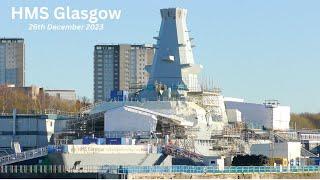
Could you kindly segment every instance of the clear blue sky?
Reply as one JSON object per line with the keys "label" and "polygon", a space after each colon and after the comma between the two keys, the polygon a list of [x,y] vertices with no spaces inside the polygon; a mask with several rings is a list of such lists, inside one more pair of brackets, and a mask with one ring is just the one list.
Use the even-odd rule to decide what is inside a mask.
{"label": "clear blue sky", "polygon": [[[262,102],[266,99],[279,99],[281,104],[291,106],[293,112],[320,112],[320,85],[319,81],[320,73],[320,1],[316,0],[301,1],[295,0],[240,0],[203,1],[193,0],[103,0],[78,0],[34,1],[0,0],[0,37],[24,37],[26,42],[26,85],[33,84],[47,88],[66,89],[75,89],[80,96],[93,97],[93,45],[100,43],[155,43],[152,37],[157,35],[160,24],[160,18],[159,9],[169,7],[182,7],[188,9],[188,25],[195,43],[194,53],[196,62],[202,64],[206,75],[214,77],[215,83],[222,88],[224,96],[240,97],[252,102]],[[122,9],[122,15],[120,21],[105,21],[105,31],[99,32],[32,32],[27,30],[28,21],[10,21],[11,6],[47,6],[51,9],[67,5],[72,8],[85,9],[103,8],[108,9]],[[51,19],[46,23],[54,23],[55,21]]]}

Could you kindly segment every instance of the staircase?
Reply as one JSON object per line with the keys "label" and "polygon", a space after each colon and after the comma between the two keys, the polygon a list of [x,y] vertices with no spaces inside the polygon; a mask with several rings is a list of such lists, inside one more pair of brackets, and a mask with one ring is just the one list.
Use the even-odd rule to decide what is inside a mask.
{"label": "staircase", "polygon": [[192,152],[180,147],[172,145],[166,145],[163,150],[164,152],[164,154],[173,156],[174,157],[183,157],[192,159],[198,161],[203,161],[203,155],[193,152]]}
{"label": "staircase", "polygon": [[[294,141],[298,141],[297,138],[293,138],[289,136],[285,136],[281,134],[273,132],[272,134],[270,131],[271,135],[272,135],[276,138],[277,138],[278,141],[283,142]],[[317,155],[309,151],[303,147],[301,145],[301,156],[306,157],[318,157]]]}
{"label": "staircase", "polygon": [[161,165],[163,162],[168,156],[167,154],[162,154],[153,165]]}
{"label": "staircase", "polygon": [[319,157],[306,149],[302,147],[301,148],[301,156],[306,157]]}
{"label": "staircase", "polygon": [[28,160],[44,156],[46,156],[48,153],[47,147],[41,147],[43,148],[39,148],[31,150],[26,151],[19,153],[12,154],[0,157],[0,166],[5,165],[11,164]]}
{"label": "staircase", "polygon": [[0,151],[0,157],[5,156],[12,154],[14,154],[14,150],[13,150],[10,148],[1,148]]}

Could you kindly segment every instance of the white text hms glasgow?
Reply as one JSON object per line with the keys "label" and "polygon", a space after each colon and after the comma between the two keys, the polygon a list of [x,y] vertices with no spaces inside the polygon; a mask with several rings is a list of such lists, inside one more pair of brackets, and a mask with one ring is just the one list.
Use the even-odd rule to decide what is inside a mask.
{"label": "white text hms glasgow", "polygon": [[119,20],[121,15],[121,10],[113,9],[80,9],[82,10],[77,9],[73,9],[68,6],[64,7],[57,7],[51,12],[48,7],[12,7],[11,10],[11,16],[12,20],[20,19],[21,20],[45,20],[49,19],[51,14],[53,14],[54,18],[58,20],[85,20],[89,22],[90,23],[96,23],[100,20]]}

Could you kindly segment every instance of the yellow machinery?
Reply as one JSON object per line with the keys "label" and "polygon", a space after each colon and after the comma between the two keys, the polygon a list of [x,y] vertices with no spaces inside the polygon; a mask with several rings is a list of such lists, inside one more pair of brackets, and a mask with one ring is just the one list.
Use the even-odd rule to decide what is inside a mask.
{"label": "yellow machinery", "polygon": [[288,160],[285,158],[270,158],[269,161],[269,165],[272,166],[276,163],[277,166],[281,165],[282,166],[287,166],[288,164]]}

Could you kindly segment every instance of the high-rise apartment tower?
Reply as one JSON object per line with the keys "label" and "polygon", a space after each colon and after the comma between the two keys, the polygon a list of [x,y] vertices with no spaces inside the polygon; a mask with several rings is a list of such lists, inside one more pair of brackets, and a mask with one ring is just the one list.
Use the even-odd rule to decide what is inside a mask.
{"label": "high-rise apartment tower", "polygon": [[0,41],[0,84],[13,84],[17,87],[21,87],[24,86],[25,82],[25,48],[24,39],[20,38],[1,38]]}
{"label": "high-rise apartment tower", "polygon": [[132,92],[146,85],[148,81],[148,74],[144,69],[146,65],[151,65],[154,53],[154,49],[152,45],[140,45],[120,44],[118,45],[96,45],[94,48],[94,101],[104,101],[110,99],[110,94],[112,90],[120,90]]}

